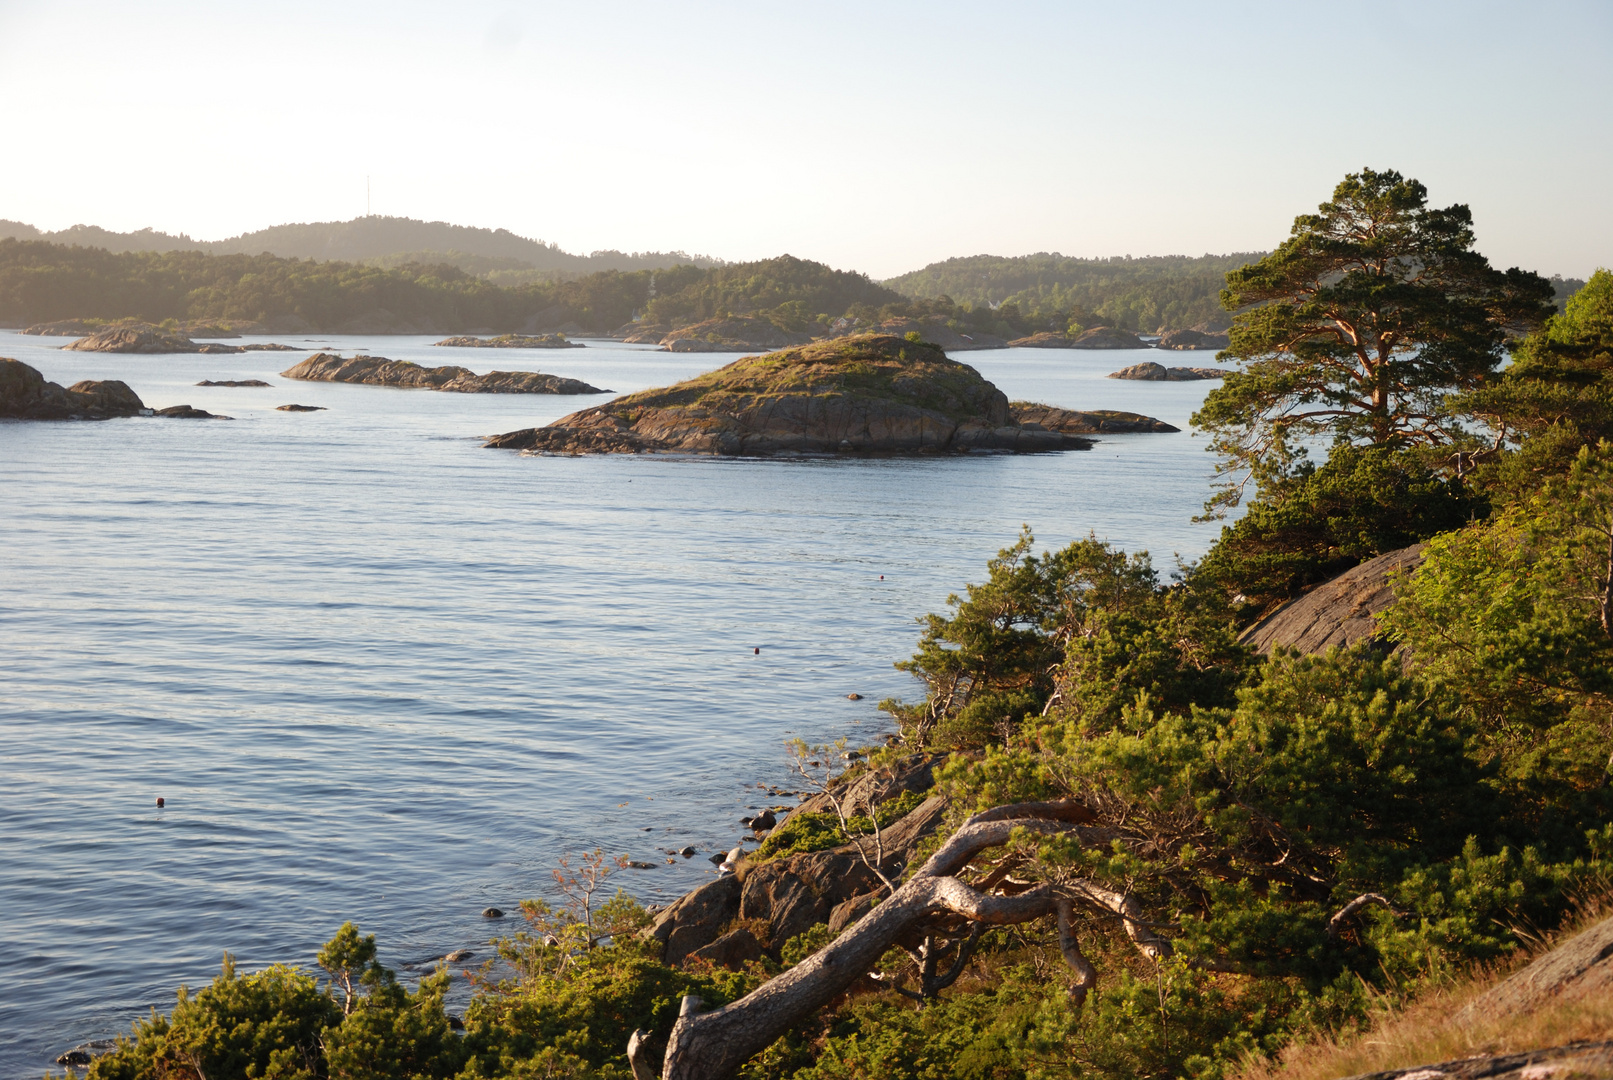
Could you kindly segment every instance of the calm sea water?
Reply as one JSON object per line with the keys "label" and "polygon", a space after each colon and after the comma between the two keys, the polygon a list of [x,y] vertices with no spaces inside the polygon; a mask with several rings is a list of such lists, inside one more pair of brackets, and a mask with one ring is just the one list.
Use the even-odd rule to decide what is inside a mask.
{"label": "calm sea water", "polygon": [[[122,378],[154,407],[186,403],[235,417],[232,422],[132,419],[93,423],[0,423],[0,745],[0,1076],[37,1077],[64,1048],[111,1034],[213,976],[226,949],[248,970],[279,961],[305,964],[345,918],[376,934],[391,966],[486,942],[500,928],[479,913],[546,893],[556,856],[600,848],[660,865],[617,879],[644,902],[666,901],[714,873],[704,855],[733,845],[757,782],[786,784],[785,739],[871,741],[889,728],[874,702],[917,690],[891,663],[912,653],[918,615],[938,609],[1028,522],[1049,547],[1089,534],[1153,552],[1159,565],[1203,553],[1217,528],[1189,522],[1206,495],[1211,461],[1193,434],[1108,437],[1089,453],[921,460],[761,461],[525,457],[481,448],[476,437],[541,423],[602,399],[453,394],[287,381],[276,374],[307,354],[130,357],[60,352],[61,341],[0,331],[0,354],[24,360],[64,386],[82,378]],[[1144,355],[1008,349],[961,355],[1010,395],[1074,408],[1131,408],[1183,426],[1212,383],[1121,383],[1101,376]],[[585,351],[529,352],[429,348],[430,339],[346,337],[291,342],[434,363],[549,371],[625,392],[668,383],[732,360],[593,341]],[[195,388],[201,379],[266,378],[268,389]],[[666,866],[663,850],[687,845],[702,855]],[[274,411],[289,402],[327,407],[307,415]]]}

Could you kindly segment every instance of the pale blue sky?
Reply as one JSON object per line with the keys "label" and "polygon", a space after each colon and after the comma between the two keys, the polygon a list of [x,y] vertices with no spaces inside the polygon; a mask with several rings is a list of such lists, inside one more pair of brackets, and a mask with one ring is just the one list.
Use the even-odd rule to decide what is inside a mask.
{"label": "pale blue sky", "polygon": [[510,229],[575,251],[681,249],[739,260],[789,252],[886,277],[952,255],[1050,250],[1089,256],[1268,249],[1349,170],[1394,167],[1427,183],[1434,202],[1472,205],[1481,249],[1499,264],[1581,276],[1613,261],[1613,3],[817,3],[813,4],[412,2],[222,3],[0,0],[0,216],[55,229],[80,222],[221,237],[285,221],[344,219],[365,212],[365,175],[372,177],[374,212]]}

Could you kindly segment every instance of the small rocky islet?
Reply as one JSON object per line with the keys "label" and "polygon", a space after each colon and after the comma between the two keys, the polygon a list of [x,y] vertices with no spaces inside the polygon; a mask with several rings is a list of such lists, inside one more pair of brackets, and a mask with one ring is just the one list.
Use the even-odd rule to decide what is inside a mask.
{"label": "small rocky islet", "polygon": [[535,372],[490,372],[484,376],[454,364],[429,368],[410,362],[365,355],[344,358],[338,354],[320,352],[280,373],[284,377],[297,380],[333,382],[466,393],[582,395],[611,393],[579,380]]}
{"label": "small rocky islet", "polygon": [[450,337],[432,344],[441,347],[484,348],[551,349],[584,348],[583,344],[571,341],[565,335],[556,333],[539,335],[506,334],[488,338],[473,336]]}
{"label": "small rocky islet", "polygon": [[301,351],[292,346],[273,343],[259,343],[236,346],[210,342],[197,343],[185,335],[150,326],[120,326],[102,330],[62,346],[63,350],[147,355],[186,353],[209,354],[237,354],[259,351]]}
{"label": "small rocky islet", "polygon": [[1138,414],[1076,412],[1028,403],[1014,403],[973,368],[948,358],[936,344],[886,335],[872,335],[823,341],[743,359],[673,386],[634,393],[564,417],[546,426],[510,432],[488,439],[487,447],[559,454],[624,453],[671,453],[734,456],[858,453],[905,455],[988,451],[1024,453],[1090,449],[1095,432],[1124,430],[1175,431],[1174,427]]}
{"label": "small rocky islet", "polygon": [[1224,369],[1201,367],[1167,367],[1156,362],[1149,361],[1130,366],[1109,374],[1106,378],[1139,381],[1194,381],[1224,378],[1227,373]]}

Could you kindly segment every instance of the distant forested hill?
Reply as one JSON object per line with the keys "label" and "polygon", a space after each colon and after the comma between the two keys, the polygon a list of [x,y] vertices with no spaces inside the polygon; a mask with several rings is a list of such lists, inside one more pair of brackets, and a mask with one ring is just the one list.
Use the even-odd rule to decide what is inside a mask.
{"label": "distant forested hill", "polygon": [[358,262],[385,261],[395,266],[410,261],[455,265],[480,276],[480,265],[490,260],[502,264],[495,269],[506,272],[588,273],[604,270],[658,269],[683,264],[715,266],[719,260],[682,253],[597,251],[586,256],[567,253],[555,245],[522,237],[503,229],[492,230],[396,217],[366,216],[349,221],[282,225],[218,241],[200,241],[146,229],[128,233],[114,233],[95,226],[78,225],[56,232],[43,232],[30,225],[0,219],[0,237],[100,248],[113,252],[186,252],[256,255],[265,252],[287,258]]}
{"label": "distant forested hill", "polygon": [[1139,332],[1184,328],[1207,322],[1218,329],[1229,324],[1229,316],[1220,308],[1219,297],[1226,272],[1261,258],[1263,253],[1219,255],[1091,259],[1067,257],[1053,252],[1015,257],[983,255],[945,260],[882,283],[909,296],[927,299],[948,297],[960,304],[975,306],[1013,304],[1030,317],[1068,312],[1074,321],[1090,325],[1103,321]]}
{"label": "distant forested hill", "polygon": [[[936,304],[909,300],[859,274],[788,256],[752,263],[710,267],[688,264],[659,270],[603,271],[565,279],[551,278],[506,286],[451,265],[421,261],[392,265],[194,251],[118,252],[32,240],[0,239],[0,322],[22,325],[74,318],[253,323],[328,331],[381,332],[529,331],[566,328],[589,333],[608,333],[640,316],[678,326],[717,315],[756,314],[794,330],[848,316],[866,322],[927,312]],[[1014,332],[1019,326],[984,308],[980,314],[998,332]],[[491,257],[481,257],[490,275],[501,268]]]}

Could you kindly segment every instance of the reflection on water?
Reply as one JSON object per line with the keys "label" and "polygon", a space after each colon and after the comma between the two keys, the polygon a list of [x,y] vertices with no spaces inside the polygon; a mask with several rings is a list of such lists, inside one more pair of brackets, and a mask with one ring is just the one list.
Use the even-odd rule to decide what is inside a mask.
{"label": "reflection on water", "polygon": [[[0,900],[11,944],[0,956],[0,1074],[36,1076],[67,1045],[120,1031],[183,983],[205,984],[227,948],[249,969],[279,960],[305,964],[345,917],[378,934],[389,965],[483,942],[496,928],[479,911],[543,893],[556,854],[599,846],[659,865],[622,878],[643,901],[665,901],[713,872],[703,855],[734,844],[757,781],[784,782],[784,738],[871,740],[886,727],[873,702],[915,690],[890,664],[912,651],[916,616],[939,607],[1027,522],[1049,546],[1089,533],[1153,551],[1162,564],[1201,553],[1217,528],[1189,523],[1207,493],[1210,460],[1192,434],[1107,437],[1090,453],[927,459],[743,461],[648,458],[530,458],[481,448],[475,437],[545,422],[601,399],[452,394],[285,381],[276,375],[305,353],[151,357],[61,353],[56,340],[0,332],[0,354],[27,361],[64,386],[82,378],[123,378],[152,406],[190,403],[236,420],[0,424],[0,761]],[[1128,408],[1185,425],[1210,383],[1127,383],[1102,378],[1139,354],[1015,350],[961,355],[1009,394],[1072,408]],[[627,392],[684,378],[732,358],[665,354],[601,341],[584,350],[526,352],[429,348],[429,339],[349,338],[306,343],[427,363],[551,371]],[[271,389],[194,387],[201,379],[268,379]],[[668,865],[662,852],[689,844],[702,855]],[[327,407],[325,413],[277,413],[290,402]]]}

